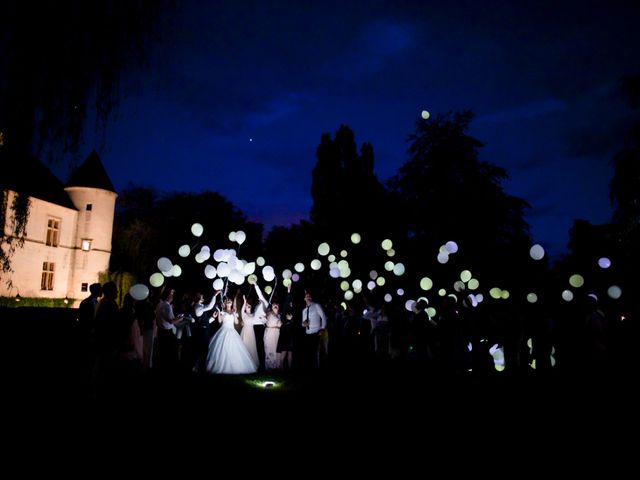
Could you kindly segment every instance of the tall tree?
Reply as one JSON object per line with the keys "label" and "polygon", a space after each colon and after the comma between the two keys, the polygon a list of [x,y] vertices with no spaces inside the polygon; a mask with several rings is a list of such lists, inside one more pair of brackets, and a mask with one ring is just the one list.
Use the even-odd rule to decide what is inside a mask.
{"label": "tall tree", "polygon": [[348,126],[342,125],[333,138],[327,133],[322,135],[320,144],[317,149],[317,162],[312,174],[312,192],[313,204],[310,215],[312,221],[319,230],[329,237],[343,237],[356,231],[360,232],[370,230],[384,218],[383,208],[386,203],[386,191],[375,175],[373,146],[364,142],[358,154],[354,133]]}
{"label": "tall tree", "polygon": [[503,168],[479,160],[478,156],[482,143],[465,133],[474,115],[470,111],[445,114],[429,120],[418,119],[415,132],[408,136],[410,158],[388,184],[394,193],[399,210],[395,215],[409,237],[412,256],[419,265],[425,267],[433,265],[440,245],[450,240],[457,242],[460,248],[459,258],[464,258],[468,266],[483,269],[486,275],[505,274],[522,264],[514,260],[526,257],[530,241],[527,224],[523,213],[528,206],[527,201],[507,194],[501,184],[508,176]]}

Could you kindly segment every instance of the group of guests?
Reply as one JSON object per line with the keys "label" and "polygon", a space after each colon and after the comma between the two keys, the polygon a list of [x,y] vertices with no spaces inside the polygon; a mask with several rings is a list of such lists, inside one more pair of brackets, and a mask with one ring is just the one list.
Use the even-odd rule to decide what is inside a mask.
{"label": "group of guests", "polygon": [[253,285],[258,299],[253,305],[248,298],[250,291],[242,297],[242,308],[238,309],[240,289],[233,296],[223,296],[218,290],[207,303],[202,294],[186,295],[175,303],[175,289],[164,287],[155,303],[152,298],[134,300],[128,292],[124,297],[122,308],[117,307],[118,288],[114,282],[108,282],[103,285],[96,283],[89,287],[90,295],[81,302],[78,314],[78,323],[89,371],[88,376],[94,386],[115,375],[132,376],[149,368],[164,373],[188,369],[192,371],[220,374],[245,374],[266,370],[292,369],[294,348],[300,355],[300,366],[317,366],[320,340],[327,327],[327,319],[322,306],[314,302],[310,292],[304,293],[306,306],[302,313],[294,316],[290,286],[283,302],[267,300],[258,284]]}

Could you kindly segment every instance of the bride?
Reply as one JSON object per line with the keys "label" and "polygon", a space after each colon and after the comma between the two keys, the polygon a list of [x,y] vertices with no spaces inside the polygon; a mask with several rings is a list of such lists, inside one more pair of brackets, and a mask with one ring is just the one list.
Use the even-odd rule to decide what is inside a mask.
{"label": "bride", "polygon": [[[216,309],[213,316],[223,325],[210,340],[206,366],[206,371],[210,373],[229,374],[244,374],[253,373],[257,371],[258,366],[247,349],[242,339],[236,330],[234,325],[239,323],[238,316],[236,309],[236,301],[229,298],[225,298],[223,311]],[[221,292],[216,292],[216,296]]]}

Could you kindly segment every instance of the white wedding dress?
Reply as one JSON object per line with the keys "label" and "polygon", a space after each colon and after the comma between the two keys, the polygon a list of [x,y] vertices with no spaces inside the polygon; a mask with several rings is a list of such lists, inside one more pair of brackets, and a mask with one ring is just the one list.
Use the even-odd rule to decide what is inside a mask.
{"label": "white wedding dress", "polygon": [[258,367],[246,347],[242,339],[234,327],[235,319],[235,315],[227,312],[221,312],[222,326],[210,340],[206,366],[206,371],[210,373],[227,374],[242,374],[255,373]]}

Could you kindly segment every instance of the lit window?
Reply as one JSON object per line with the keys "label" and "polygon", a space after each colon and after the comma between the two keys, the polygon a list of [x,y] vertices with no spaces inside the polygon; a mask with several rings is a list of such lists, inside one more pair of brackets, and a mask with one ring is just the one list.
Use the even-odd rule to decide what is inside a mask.
{"label": "lit window", "polygon": [[56,247],[58,246],[59,238],[60,220],[52,218],[49,218],[48,221],[47,228],[46,245]]}
{"label": "lit window", "polygon": [[43,268],[41,280],[41,290],[53,290],[54,273],[55,265],[53,262],[43,262]]}
{"label": "lit window", "polygon": [[83,251],[87,251],[91,250],[91,247],[92,241],[88,239],[83,239],[82,242],[82,249]]}

